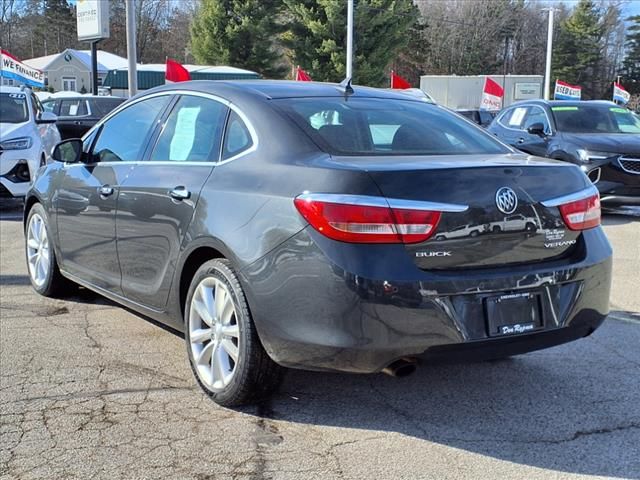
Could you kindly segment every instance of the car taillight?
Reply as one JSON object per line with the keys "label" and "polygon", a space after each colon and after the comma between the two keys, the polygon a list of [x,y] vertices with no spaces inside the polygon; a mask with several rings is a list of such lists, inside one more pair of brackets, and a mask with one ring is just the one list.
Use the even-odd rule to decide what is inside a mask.
{"label": "car taillight", "polygon": [[362,197],[358,198],[346,195],[325,195],[318,197],[311,195],[301,195],[294,200],[294,204],[303,217],[319,232],[332,239],[352,243],[416,243],[425,241],[434,233],[441,216],[441,211],[406,208],[392,208],[383,198],[371,197],[372,201],[362,201]]}
{"label": "car taillight", "polygon": [[601,219],[600,199],[598,193],[586,198],[559,205],[557,205],[567,226],[571,230],[583,230],[595,227],[600,225]]}

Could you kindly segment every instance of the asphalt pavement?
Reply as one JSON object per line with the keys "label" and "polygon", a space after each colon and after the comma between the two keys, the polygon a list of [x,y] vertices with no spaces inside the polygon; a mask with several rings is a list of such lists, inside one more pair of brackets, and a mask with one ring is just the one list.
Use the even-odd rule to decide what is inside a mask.
{"label": "asphalt pavement", "polygon": [[184,341],[178,334],[85,290],[63,301],[46,299],[32,292],[25,267],[19,206],[0,202],[0,479],[144,479],[148,478],[211,479],[517,479],[640,478],[640,208],[608,211],[603,224],[614,248],[614,274],[611,316],[593,336],[566,345],[497,362],[421,366],[413,376],[397,379],[381,375],[347,375],[290,371],[279,393],[268,403],[255,407],[232,410],[216,406],[198,390],[186,360]]}

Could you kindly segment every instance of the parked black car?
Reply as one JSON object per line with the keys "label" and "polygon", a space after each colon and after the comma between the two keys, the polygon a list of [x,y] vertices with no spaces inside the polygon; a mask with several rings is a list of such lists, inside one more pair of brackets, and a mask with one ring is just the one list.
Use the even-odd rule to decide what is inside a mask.
{"label": "parked black car", "polygon": [[627,204],[640,204],[640,119],[630,111],[609,101],[551,101],[535,100],[515,104],[501,112],[488,129],[500,139],[526,153],[567,161],[579,165],[600,191],[603,201]]}
{"label": "parked black car", "polygon": [[467,118],[477,124],[481,126],[486,128],[493,120],[499,112],[497,111],[481,110],[465,109],[460,110],[456,110],[457,113]]}
{"label": "parked black car", "polygon": [[106,96],[95,96],[79,95],[75,97],[50,98],[42,102],[45,111],[49,111],[56,114],[58,118],[56,123],[62,139],[74,138],[78,138],[82,136],[102,118],[115,108],[124,102],[126,98]]}
{"label": "parked black car", "polygon": [[[612,251],[600,226],[599,194],[578,167],[567,163],[526,157],[443,107],[393,92],[341,85],[269,81],[215,82],[198,81],[158,87],[140,95],[107,116],[81,140],[63,141],[27,196],[25,210],[26,254],[30,278],[34,289],[45,296],[67,291],[72,281],[186,333],[187,353],[199,384],[218,404],[233,405],[254,400],[274,391],[285,367],[332,371],[410,373],[416,359],[463,353],[476,359],[507,356],[567,342],[591,334],[608,314]],[[460,236],[459,226],[479,225]],[[505,217],[519,215],[526,221],[506,222]]]}

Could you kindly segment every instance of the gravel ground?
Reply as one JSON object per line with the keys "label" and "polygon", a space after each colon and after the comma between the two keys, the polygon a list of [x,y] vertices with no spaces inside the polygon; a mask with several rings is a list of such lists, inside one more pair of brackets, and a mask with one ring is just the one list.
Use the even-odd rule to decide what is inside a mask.
{"label": "gravel ground", "polygon": [[6,202],[0,203],[0,479],[178,478],[183,479],[472,479],[483,478],[534,479],[623,478],[640,479],[640,348],[640,209],[609,211],[604,224],[615,250],[612,315],[594,335],[578,342],[498,362],[423,366],[411,377],[396,379],[380,375],[358,376],[290,371],[280,392],[268,404],[234,411],[218,407],[199,392],[188,366],[181,336],[87,291],[65,301],[40,298],[30,288],[24,261],[19,207]]}

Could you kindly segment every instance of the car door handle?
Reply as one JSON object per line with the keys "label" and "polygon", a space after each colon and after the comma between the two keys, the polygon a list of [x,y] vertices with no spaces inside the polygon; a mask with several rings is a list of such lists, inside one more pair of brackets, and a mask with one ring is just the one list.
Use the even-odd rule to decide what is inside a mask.
{"label": "car door handle", "polygon": [[83,122],[81,121],[74,121],[74,124],[77,125],[83,125]]}
{"label": "car door handle", "polygon": [[518,144],[522,144],[525,143],[525,139],[521,137],[521,139],[520,137],[517,141]]}
{"label": "car door handle", "polygon": [[178,200],[185,200],[190,198],[190,191],[188,190],[183,186],[177,186],[169,191],[169,194],[173,199]]}
{"label": "car door handle", "polygon": [[107,197],[113,194],[114,192],[114,188],[108,185],[104,185],[104,186],[98,188],[99,194],[103,197]]}

